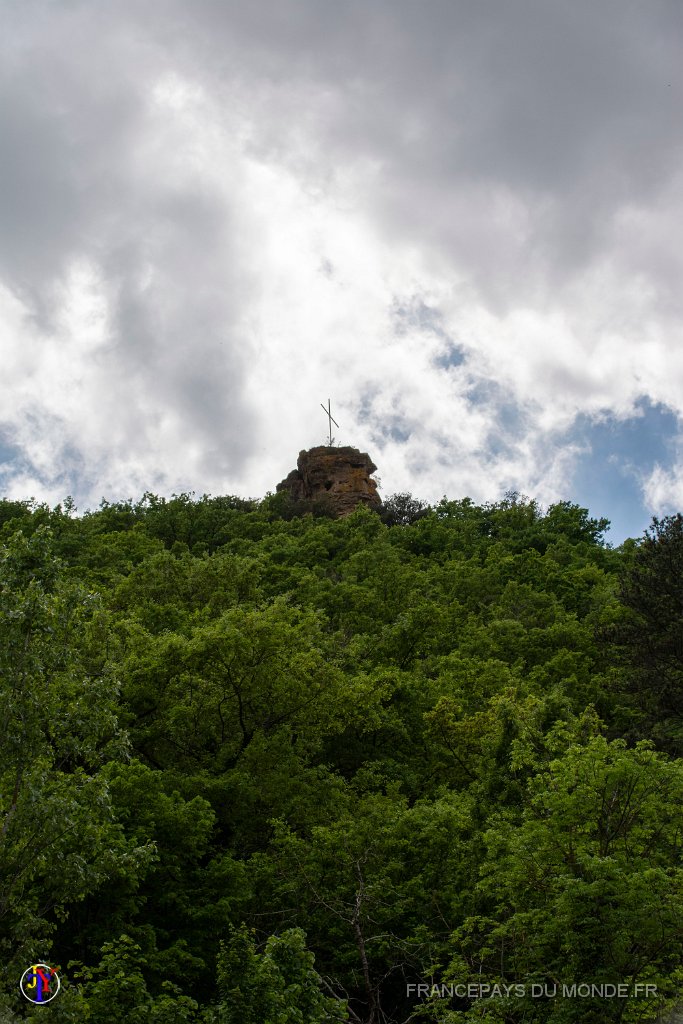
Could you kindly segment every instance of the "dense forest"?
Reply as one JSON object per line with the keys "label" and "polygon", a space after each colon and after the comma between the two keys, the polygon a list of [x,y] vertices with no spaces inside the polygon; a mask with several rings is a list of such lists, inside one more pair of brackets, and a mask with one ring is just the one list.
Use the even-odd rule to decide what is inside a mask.
{"label": "dense forest", "polygon": [[[0,502],[0,1022],[34,1019],[95,1024],[359,1024],[650,1021],[677,1003],[683,980],[683,518],[656,519],[643,537],[613,549],[605,540],[607,522],[566,501],[546,509],[516,493],[483,507],[467,499],[430,505],[396,494],[378,514],[362,507],[342,520],[294,507],[281,493],[256,502],[230,497],[146,496],[80,515],[69,500],[54,509],[31,502]],[[22,972],[39,961],[56,967],[62,988],[49,1005],[33,1006],[18,991]]]}

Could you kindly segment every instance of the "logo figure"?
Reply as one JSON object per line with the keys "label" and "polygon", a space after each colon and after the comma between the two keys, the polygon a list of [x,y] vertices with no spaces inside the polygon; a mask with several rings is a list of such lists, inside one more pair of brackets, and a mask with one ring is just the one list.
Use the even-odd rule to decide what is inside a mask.
{"label": "logo figure", "polygon": [[28,968],[22,976],[20,983],[20,989],[23,995],[31,1002],[41,1004],[51,1001],[57,994],[60,988],[60,981],[55,969],[44,963],[37,963]]}

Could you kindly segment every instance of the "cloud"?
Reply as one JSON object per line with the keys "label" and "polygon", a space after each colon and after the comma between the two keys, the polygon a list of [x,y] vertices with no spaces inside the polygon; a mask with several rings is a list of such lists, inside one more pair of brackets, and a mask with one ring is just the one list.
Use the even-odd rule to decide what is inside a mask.
{"label": "cloud", "polygon": [[[70,491],[86,505],[152,488],[263,494],[290,470],[299,449],[324,440],[325,424],[319,402],[331,396],[342,439],[368,449],[379,464],[384,490],[411,490],[428,499],[467,493],[480,500],[514,487],[548,501],[568,496],[577,466],[591,451],[571,434],[575,422],[634,417],[643,398],[683,415],[679,223],[681,215],[680,133],[676,130],[683,83],[677,48],[683,14],[675,2],[552,5],[532,0],[493,9],[475,2],[325,3],[287,0],[87,3],[28,0],[10,6],[12,29],[3,42],[0,129],[5,154],[0,185],[0,337],[4,368],[0,434],[10,454],[0,465],[5,492],[57,500]],[[643,493],[652,507],[679,494],[672,465],[642,467]]]}

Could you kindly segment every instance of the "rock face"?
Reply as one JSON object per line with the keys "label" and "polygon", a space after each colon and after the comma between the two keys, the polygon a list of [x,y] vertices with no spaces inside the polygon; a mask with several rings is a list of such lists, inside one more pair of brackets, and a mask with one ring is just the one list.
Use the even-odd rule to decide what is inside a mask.
{"label": "rock face", "polygon": [[336,518],[341,518],[351,513],[361,502],[372,509],[378,510],[382,503],[377,491],[377,484],[370,476],[377,468],[368,455],[352,447],[339,447],[319,446],[299,453],[297,467],[276,488],[277,492],[288,491],[295,502],[317,502],[329,507]]}

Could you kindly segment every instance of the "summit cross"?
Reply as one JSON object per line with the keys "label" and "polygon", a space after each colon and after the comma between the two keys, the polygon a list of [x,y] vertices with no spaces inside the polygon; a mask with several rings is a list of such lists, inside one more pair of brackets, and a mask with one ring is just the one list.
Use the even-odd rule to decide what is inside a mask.
{"label": "summit cross", "polygon": [[321,407],[325,412],[328,417],[329,427],[329,446],[332,446],[332,440],[333,442],[331,427],[333,422],[339,430],[339,425],[334,419],[331,414],[331,405],[329,397],[328,399],[328,405],[326,408],[321,402]]}

